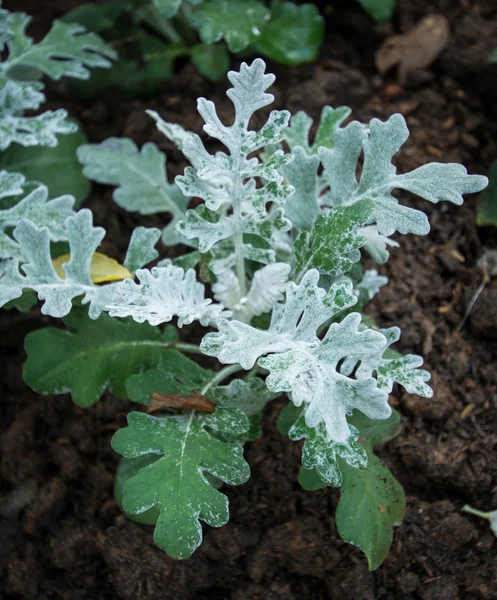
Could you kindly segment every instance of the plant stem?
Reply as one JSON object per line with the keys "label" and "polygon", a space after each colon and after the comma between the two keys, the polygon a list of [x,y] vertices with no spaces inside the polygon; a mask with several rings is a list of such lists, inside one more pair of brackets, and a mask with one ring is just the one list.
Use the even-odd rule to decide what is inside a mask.
{"label": "plant stem", "polygon": [[464,505],[466,506],[463,506],[462,511],[466,512],[473,515],[483,518],[487,520],[491,520],[491,512],[486,512],[475,509],[468,505]]}
{"label": "plant stem", "polygon": [[240,160],[238,157],[235,172],[235,178],[233,194],[233,214],[235,222],[234,248],[236,260],[236,275],[239,282],[241,297],[245,297],[247,292],[246,286],[245,269],[245,265],[243,251],[243,232],[241,226],[241,204],[239,196],[240,196],[240,177],[238,176],[240,168],[239,164]]}
{"label": "plant stem", "polygon": [[173,342],[163,347],[166,349],[173,349],[189,353],[198,354],[202,354],[198,345],[180,342]]}
{"label": "plant stem", "polygon": [[235,365],[230,365],[220,370],[203,388],[200,393],[201,395],[205,395],[210,388],[217,386],[221,382],[232,374],[244,369],[238,364],[233,364]]}
{"label": "plant stem", "polygon": [[137,10],[135,14],[137,19],[141,21],[170,42],[182,44],[183,42],[181,37],[169,20],[164,17],[152,6],[148,6]]}

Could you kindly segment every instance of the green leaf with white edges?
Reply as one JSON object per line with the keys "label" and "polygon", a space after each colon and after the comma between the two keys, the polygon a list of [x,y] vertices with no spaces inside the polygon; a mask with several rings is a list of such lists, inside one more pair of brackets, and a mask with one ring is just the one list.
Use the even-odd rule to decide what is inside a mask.
{"label": "green leaf with white edges", "polygon": [[82,308],[74,311],[63,320],[69,330],[64,330],[52,327],[40,329],[29,334],[25,340],[25,350],[28,357],[24,366],[23,379],[34,391],[43,394],[71,393],[74,404],[86,408],[97,402],[107,388],[115,396],[122,399],[127,399],[126,380],[132,374],[158,365],[164,347],[178,339],[174,327],[169,327],[162,333],[159,328],[129,320],[115,320],[104,314],[94,321],[89,318]]}
{"label": "green leaf with white edges", "polygon": [[327,436],[325,427],[321,424],[314,428],[308,427],[305,422],[305,410],[301,409],[297,410],[291,405],[287,405],[280,414],[278,421],[280,431],[286,431],[291,440],[296,441],[305,438],[302,454],[302,468],[299,475],[299,480],[305,489],[319,489],[327,485],[334,487],[341,487],[343,479],[338,459],[340,458],[353,468],[357,469],[364,468],[367,464],[367,454],[365,449],[358,441],[360,434],[356,427],[350,425],[350,436],[345,442],[339,443],[330,441]]}
{"label": "green leaf with white edges", "polygon": [[320,215],[316,220],[311,230],[300,233],[295,242],[296,274],[304,273],[310,269],[317,268],[321,274],[335,277],[347,272],[354,264],[360,260],[360,248],[366,243],[366,239],[357,233],[357,229],[365,224],[372,216],[374,209],[374,203],[369,200],[363,200],[351,206],[339,207],[334,209],[327,215]]}
{"label": "green leaf with white edges", "polygon": [[[250,470],[243,457],[242,447],[239,442],[226,443],[217,437],[238,437],[249,431],[249,419],[239,409],[217,407],[214,413],[203,413],[192,410],[178,411],[175,415],[157,417],[135,412],[128,415],[128,426],[115,434],[111,443],[115,451],[128,458],[154,454],[160,458],[152,464],[143,468],[124,483],[122,505],[126,513],[141,515],[156,506],[160,512],[154,535],[155,544],[174,558],[188,558],[203,540],[199,519],[214,527],[223,526],[229,518],[228,499],[205,478],[209,474],[231,485],[243,484],[249,477]],[[158,367],[143,374],[129,377],[128,390],[133,401],[147,404],[153,392],[191,394],[194,390],[201,391],[215,374],[203,369],[177,351],[169,350],[164,352]]]}
{"label": "green leaf with white edges", "polygon": [[160,512],[154,533],[154,542],[174,559],[187,559],[202,542],[201,520],[214,527],[220,527],[229,520],[228,498],[212,486],[204,475],[205,471],[231,485],[243,484],[250,476],[250,470],[243,457],[243,450],[238,443],[223,443],[208,433],[207,428],[221,431],[234,435],[242,433],[247,427],[247,417],[235,409],[217,409],[215,413],[200,416],[194,411],[187,411],[183,414],[165,417],[156,417],[135,411],[128,415],[128,426],[118,431],[112,439],[112,448],[123,456],[131,458],[153,453],[161,455],[158,460],[141,470],[124,484],[122,507],[128,513],[139,515],[157,506]]}

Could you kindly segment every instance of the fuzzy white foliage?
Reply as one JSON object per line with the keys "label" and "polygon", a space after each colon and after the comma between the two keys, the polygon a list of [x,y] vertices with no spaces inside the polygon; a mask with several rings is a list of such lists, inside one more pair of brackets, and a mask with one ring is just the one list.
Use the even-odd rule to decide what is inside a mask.
{"label": "fuzzy white foliage", "polygon": [[357,284],[357,288],[365,290],[368,295],[370,301],[375,295],[379,293],[380,289],[388,283],[388,278],[385,276],[380,276],[376,270],[372,269],[365,272],[363,277],[361,281]]}
{"label": "fuzzy white foliage", "polygon": [[[444,200],[460,205],[463,201],[463,194],[481,191],[488,183],[487,177],[476,175],[468,175],[464,166],[457,164],[430,163],[403,175],[397,175],[395,166],[391,162],[394,155],[408,139],[409,131],[402,115],[396,113],[385,122],[374,119],[370,122],[368,131],[359,122],[352,122],[347,127],[335,130],[334,148],[320,147],[318,150],[330,188],[329,196],[332,206],[351,204],[363,198],[374,199],[375,207],[374,220],[381,235],[390,237],[395,231],[423,235],[429,232],[429,224],[426,215],[420,211],[402,205],[390,194],[394,188],[406,190],[434,203]],[[357,163],[362,151],[364,155],[364,163],[360,180],[356,178]]]}
{"label": "fuzzy white foliage", "polygon": [[25,146],[33,146],[38,145],[52,147],[57,145],[57,134],[68,134],[77,130],[77,125],[66,121],[67,111],[63,110],[49,111],[37,116],[23,116],[25,110],[37,110],[45,100],[42,83],[37,81],[20,81],[9,76],[16,69],[29,67],[57,80],[64,76],[86,79],[91,75],[87,67],[111,67],[111,60],[117,59],[117,53],[103,42],[99,36],[88,32],[80,25],[54,21],[52,28],[45,38],[36,44],[26,34],[26,29],[32,18],[24,13],[12,13],[0,8],[0,43],[2,50],[7,46],[8,52],[5,59],[0,65],[0,150],[7,149],[12,142]]}
{"label": "fuzzy white foliage", "polygon": [[[149,321],[153,326],[169,321],[177,315],[180,326],[198,320],[205,325],[214,324],[219,317],[226,318],[231,314],[204,296],[204,286],[196,281],[195,271],[190,270],[185,273],[183,269],[169,265],[159,268],[137,270],[136,275],[140,283],[134,283],[131,279],[101,286],[92,283],[90,277],[90,266],[93,255],[103,239],[105,231],[92,225],[92,213],[85,208],[64,221],[70,248],[70,260],[62,266],[66,278],[59,277],[54,268],[50,252],[50,233],[47,227],[40,228],[27,220],[21,220],[13,232],[13,238],[19,244],[21,257],[12,259],[3,263],[3,273],[0,279],[0,306],[21,296],[23,289],[30,289],[36,292],[40,300],[45,300],[42,310],[43,314],[61,318],[70,313],[73,298],[82,297],[82,304],[89,304],[89,317],[95,319],[103,312],[108,312],[113,316],[131,316],[138,322]],[[136,254],[133,245],[137,242],[132,240],[130,252],[135,254],[135,267],[149,255],[150,245],[144,255]],[[157,231],[143,233],[148,245],[152,238],[157,239]]]}
{"label": "fuzzy white foliage", "polygon": [[257,316],[271,311],[275,305],[283,299],[283,295],[286,290],[286,285],[291,271],[291,267],[285,263],[275,263],[266,266],[257,271],[254,276],[249,293],[247,295],[247,304],[252,315]]}
{"label": "fuzzy white foliage", "polygon": [[166,167],[166,157],[153,143],[146,143],[140,151],[132,140],[125,138],[110,138],[99,144],[86,144],[79,147],[77,152],[79,161],[84,165],[83,174],[88,178],[103,184],[116,186],[113,197],[117,205],[130,212],[138,212],[143,215],[147,215],[165,212],[171,214],[173,221],[163,230],[163,242],[167,245],[173,245],[181,242],[188,243],[184,238],[180,238],[175,229],[176,223],[185,217],[185,211],[190,199],[183,195],[177,185],[168,182]]}
{"label": "fuzzy white foliage", "polygon": [[337,364],[345,357],[359,353],[364,357],[376,356],[387,341],[382,334],[371,330],[358,331],[361,315],[357,313],[350,314],[339,323],[332,324],[322,341],[317,336],[318,328],[341,311],[355,304],[356,300],[350,282],[340,282],[333,285],[328,293],[318,287],[319,275],[318,270],[311,270],[305,274],[300,285],[288,283],[285,304],[277,304],[273,310],[271,323],[268,330],[259,330],[238,321],[219,320],[218,324],[219,332],[205,335],[200,348],[205,354],[216,357],[223,363],[238,363],[245,369],[251,369],[256,362],[269,372],[266,383],[271,392],[287,392],[296,406],[307,403],[306,424],[310,427],[315,427],[324,422],[329,439],[343,443],[350,435],[346,417],[355,407],[373,419],[385,419],[392,413],[388,403],[388,394],[379,388],[374,378],[352,379],[337,372]]}
{"label": "fuzzy white foliage", "polygon": [[286,284],[291,271],[290,265],[283,263],[274,263],[265,266],[258,270],[254,275],[249,292],[246,296],[242,296],[239,282],[234,272],[230,268],[218,274],[217,280],[212,289],[216,300],[234,312],[235,316],[249,323],[252,317],[271,311],[275,304],[283,299],[283,295],[286,289]]}
{"label": "fuzzy white foliage", "polygon": [[190,133],[181,126],[177,124],[168,122],[161,118],[157,112],[152,110],[146,110],[146,112],[151,118],[155,120],[157,128],[165,137],[175,144],[177,148],[181,151],[183,147],[183,142],[187,134]]}
{"label": "fuzzy white foliage", "polygon": [[415,394],[428,398],[433,397],[433,390],[425,383],[431,378],[430,373],[419,368],[423,363],[422,357],[415,355],[408,355],[395,358],[384,358],[385,351],[400,338],[400,330],[397,326],[380,330],[386,340],[384,346],[378,349],[376,354],[360,358],[356,355],[351,354],[341,365],[341,374],[348,375],[355,369],[357,379],[368,379],[375,373],[380,387],[388,393],[392,392],[393,384],[396,382],[403,386],[408,393]]}
{"label": "fuzzy white foliage", "polygon": [[[198,99],[198,109],[205,122],[204,131],[224,144],[228,152],[209,153],[197,134],[173,131],[170,125],[153,115],[166,136],[180,144],[183,152],[193,166],[185,168],[184,175],[176,178],[176,182],[186,196],[201,197],[205,202],[206,208],[214,213],[221,208],[225,214],[207,217],[204,207],[194,211],[187,211],[185,220],[177,225],[177,230],[188,239],[197,239],[199,251],[206,252],[216,247],[217,260],[224,259],[228,262],[217,268],[218,272],[231,267],[240,257],[255,259],[264,264],[275,260],[274,248],[279,233],[289,231],[291,224],[277,205],[283,205],[293,191],[292,187],[282,183],[283,177],[279,171],[292,160],[293,156],[278,150],[264,160],[260,157],[248,156],[268,145],[277,143],[283,139],[289,116],[288,111],[272,111],[265,125],[258,131],[249,130],[249,121],[256,111],[272,102],[274,98],[265,91],[274,82],[274,76],[265,72],[265,63],[257,58],[250,66],[243,62],[239,72],[229,72],[228,77],[234,86],[226,93],[235,106],[235,118],[232,125],[226,126],[220,121],[213,103],[203,98]],[[247,248],[248,244],[243,244],[243,234],[254,234],[262,238],[268,246],[263,253]],[[268,213],[267,205],[272,203],[273,209]],[[263,183],[262,187],[257,185],[257,179]]]}
{"label": "fuzzy white foliage", "polygon": [[[67,239],[66,224],[66,219],[73,214],[74,197],[67,195],[48,201],[48,189],[44,186],[39,186],[28,194],[12,207],[4,210],[0,210],[0,259],[22,258],[22,249],[20,244],[5,231],[14,227],[24,218],[35,223],[40,227],[46,227],[51,241],[61,241]],[[22,186],[25,182],[25,178],[20,174],[0,171],[0,198],[19,195],[23,193]]]}
{"label": "fuzzy white foliage", "polygon": [[367,241],[364,248],[377,263],[382,264],[386,263],[389,258],[389,252],[387,247],[399,247],[399,243],[383,235],[379,234],[378,229],[376,225],[368,225],[358,229],[358,234],[364,237]]}
{"label": "fuzzy white foliage", "polygon": [[88,67],[97,67],[110,68],[112,60],[117,59],[117,53],[96,34],[87,32],[85,28],[78,24],[69,24],[59,21],[54,21],[51,30],[39,43],[35,44],[25,33],[32,18],[24,13],[6,13],[2,11],[9,27],[10,38],[7,42],[9,53],[7,60],[1,65],[4,72],[18,65],[33,67],[56,81],[64,76],[80,79],[87,79],[91,76]]}
{"label": "fuzzy white foliage", "polygon": [[179,327],[197,320],[204,326],[215,325],[219,318],[227,318],[232,314],[225,310],[222,305],[212,303],[211,299],[205,299],[205,287],[196,280],[196,275],[193,269],[186,271],[171,264],[164,267],[139,270],[135,273],[139,284],[129,279],[124,280],[116,285],[111,299],[106,302],[105,308],[111,316],[120,317],[130,316],[139,323],[146,321],[152,325],[159,325],[169,321],[177,315]]}
{"label": "fuzzy white foliage", "polygon": [[0,76],[0,150],[4,150],[9,147],[11,143],[17,143],[23,146],[31,146],[38,145],[52,147],[57,145],[57,134],[68,134],[77,130],[77,126],[73,123],[67,122],[67,111],[63,109],[49,111],[37,116],[23,116],[23,110],[37,110],[46,97],[39,91],[43,86],[36,82],[24,82],[8,80]]}

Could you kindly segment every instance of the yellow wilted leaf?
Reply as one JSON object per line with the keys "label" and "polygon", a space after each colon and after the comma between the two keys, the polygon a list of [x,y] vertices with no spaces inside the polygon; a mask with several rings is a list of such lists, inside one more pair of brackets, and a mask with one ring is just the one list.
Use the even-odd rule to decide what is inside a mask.
{"label": "yellow wilted leaf", "polygon": [[[121,280],[127,278],[132,278],[135,276],[127,269],[118,263],[115,259],[111,258],[104,254],[96,252],[93,256],[90,267],[90,280],[95,284]],[[53,265],[57,274],[60,278],[65,279],[65,274],[62,265],[70,261],[70,254],[64,254],[53,260]]]}

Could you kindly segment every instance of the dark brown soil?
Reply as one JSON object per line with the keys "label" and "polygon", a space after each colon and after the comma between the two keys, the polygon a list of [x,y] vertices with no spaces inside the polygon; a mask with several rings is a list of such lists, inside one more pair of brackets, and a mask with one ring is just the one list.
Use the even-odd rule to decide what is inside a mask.
{"label": "dark brown soil", "polygon": [[[118,458],[110,448],[110,437],[122,423],[126,405],[108,396],[87,412],[74,407],[69,396],[39,397],[22,384],[23,336],[48,322],[35,311],[27,316],[4,312],[0,320],[3,375],[0,380],[1,438],[0,598],[11,599],[234,599],[444,600],[497,598],[497,542],[486,522],[460,513],[465,502],[486,510],[497,507],[497,279],[488,284],[460,333],[455,330],[482,278],[476,262],[486,247],[497,247],[497,230],[478,230],[475,225],[476,197],[469,197],[462,208],[414,202],[429,213],[433,229],[427,237],[403,236],[389,263],[379,269],[392,280],[368,309],[382,326],[402,326],[400,350],[424,355],[437,394],[430,401],[398,392],[391,399],[402,415],[403,433],[380,452],[407,491],[408,507],[404,524],[397,530],[391,553],[381,568],[371,574],[360,551],[339,541],[332,519],[339,492],[329,489],[308,494],[295,482],[301,455],[298,446],[278,434],[274,424],[281,404],[267,407],[263,437],[245,449],[253,474],[248,484],[229,489],[231,522],[219,530],[205,528],[205,542],[189,561],[175,563],[153,545],[151,529],[126,521],[112,498],[113,477]],[[334,18],[318,64],[289,70],[271,65],[278,77],[275,92],[277,107],[306,111],[316,118],[324,104],[352,106],[355,119],[385,118],[395,111],[405,114],[413,136],[397,158],[401,172],[430,161],[461,162],[473,173],[487,173],[489,162],[497,158],[497,67],[486,64],[486,55],[497,43],[497,2],[488,0],[400,0],[394,24],[367,28]],[[202,123],[195,111],[195,99],[202,94],[216,101],[222,113],[230,110],[224,91],[227,83],[208,84],[186,65],[164,93],[153,102],[123,101],[110,95],[86,107],[70,100],[64,85],[52,88],[50,106],[65,106],[80,119],[92,142],[111,136],[129,136],[140,144],[152,140],[168,153],[172,175],[182,171],[184,164],[178,153],[158,133],[143,111],[150,107],[187,128],[199,131]],[[390,31],[403,31],[434,9],[449,17],[453,36],[449,47],[416,87],[398,88],[393,74],[382,80],[374,71],[373,52]],[[95,186],[89,205],[96,214],[96,222],[108,228],[107,252],[121,255],[133,224],[156,221],[123,214],[112,204],[110,190]],[[46,28],[52,18],[70,9],[77,1],[4,0],[5,8],[21,8],[35,15],[35,27]]]}

